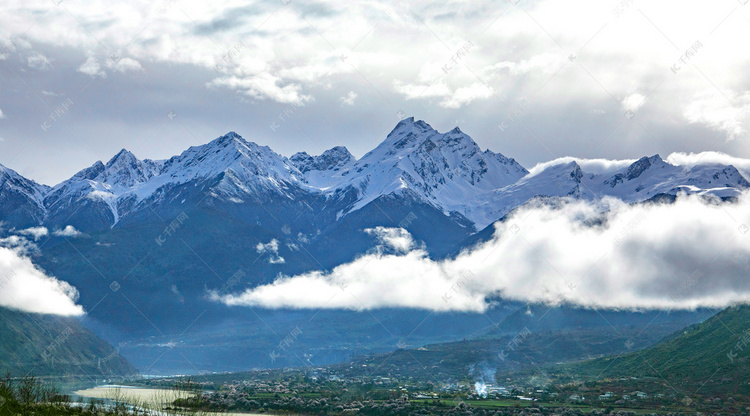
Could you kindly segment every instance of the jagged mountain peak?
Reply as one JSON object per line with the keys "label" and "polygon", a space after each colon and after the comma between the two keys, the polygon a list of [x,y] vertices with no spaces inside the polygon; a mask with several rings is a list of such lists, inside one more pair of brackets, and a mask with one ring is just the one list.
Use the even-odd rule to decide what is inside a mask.
{"label": "jagged mountain peak", "polygon": [[104,165],[108,168],[115,164],[120,163],[130,163],[138,160],[136,156],[131,152],[124,148],[123,148]]}
{"label": "jagged mountain peak", "polygon": [[206,153],[208,155],[221,152],[228,152],[234,154],[239,153],[246,156],[252,153],[275,153],[267,146],[262,146],[247,140],[233,130],[216,138],[207,143],[190,147],[180,155],[172,157],[167,161],[178,158],[190,153]]}
{"label": "jagged mountain peak", "polygon": [[643,157],[629,166],[627,172],[626,176],[627,180],[632,180],[640,176],[646,170],[653,166],[663,166],[668,164],[657,154],[650,157]]}
{"label": "jagged mountain peak", "polygon": [[400,121],[383,142],[352,165],[339,176],[344,179],[335,188],[351,187],[357,191],[358,199],[351,209],[355,211],[381,195],[398,194],[410,194],[438,208],[447,215],[457,212],[465,216],[471,221],[480,221],[480,215],[471,208],[472,200],[481,194],[516,182],[529,172],[519,164],[499,154],[483,152],[475,141],[458,128],[445,133],[439,132],[423,121],[410,117]]}
{"label": "jagged mountain peak", "polygon": [[312,156],[305,152],[299,152],[290,157],[290,161],[303,173],[311,171],[317,171],[338,170],[350,163],[356,161],[356,158],[350,153],[346,147],[342,146],[336,146],[325,151],[320,156]]}
{"label": "jagged mountain peak", "polygon": [[0,223],[9,220],[15,221],[20,226],[27,226],[38,225],[43,219],[45,212],[43,201],[44,196],[50,189],[48,186],[40,184],[23,176],[15,171],[0,164]]}
{"label": "jagged mountain peak", "polygon": [[100,161],[96,161],[94,164],[87,168],[81,170],[75,174],[70,179],[55,187],[56,188],[65,183],[70,181],[93,180],[105,170],[105,165]]}
{"label": "jagged mountain peak", "polygon": [[[383,142],[375,149],[363,157],[360,162],[373,157],[377,158],[391,156],[403,157],[408,154],[430,152],[440,152],[450,160],[450,155],[460,155],[461,160],[455,161],[459,166],[478,156],[480,159],[495,160],[500,163],[507,166],[506,173],[519,172],[524,175],[529,172],[513,158],[508,158],[500,153],[495,153],[488,149],[483,152],[477,143],[457,126],[445,133],[441,133],[422,120],[416,120],[413,116],[400,121]],[[481,170],[486,166],[477,166]]]}
{"label": "jagged mountain peak", "polygon": [[140,160],[130,151],[122,149],[105,164],[98,161],[51,190],[34,184],[8,179],[11,171],[0,165],[0,184],[39,202],[40,212],[45,211],[53,226],[65,226],[53,222],[84,211],[86,215],[75,225],[85,225],[98,217],[97,224],[108,221],[110,225],[142,208],[143,201],[153,204],[182,203],[198,191],[202,195],[195,200],[220,201],[241,204],[257,199],[254,195],[263,194],[295,201],[322,197],[341,202],[335,217],[339,218],[360,209],[382,196],[409,197],[430,205],[448,216],[459,214],[463,221],[481,228],[503,216],[511,209],[537,196],[554,197],[598,198],[609,195],[628,202],[643,201],[660,194],[696,193],[727,197],[737,196],[750,185],[744,176],[731,165],[707,164],[690,167],[672,165],[657,155],[643,157],[634,162],[610,169],[587,171],[588,164],[575,158],[564,158],[540,165],[532,174],[512,158],[482,148],[458,126],[442,134],[423,121],[411,117],[401,120],[380,144],[357,161],[345,146],[336,146],[316,156],[300,152],[286,158],[231,131],[206,143],[188,148],[180,154],[164,161]]}
{"label": "jagged mountain peak", "polygon": [[245,140],[239,134],[234,131],[230,131],[223,135],[218,137],[210,142],[209,141],[209,145],[213,144],[214,145],[224,145],[232,143],[236,141],[245,142]]}
{"label": "jagged mountain peak", "polygon": [[384,141],[377,148],[388,147],[394,148],[394,151],[403,148],[418,145],[426,138],[439,133],[428,124],[422,120],[415,121],[414,117],[410,117],[400,121],[388,135]]}
{"label": "jagged mountain peak", "polygon": [[334,155],[343,157],[349,159],[354,159],[354,157],[345,146],[334,146],[334,147],[325,151],[322,155]]}
{"label": "jagged mountain peak", "polygon": [[229,194],[246,193],[260,190],[285,193],[286,184],[299,182],[300,171],[286,159],[269,148],[246,140],[234,132],[230,132],[206,144],[191,147],[179,155],[165,161],[160,174],[155,180],[160,186],[183,184],[189,182],[217,178],[221,181],[216,190]]}
{"label": "jagged mountain peak", "polygon": [[107,162],[104,170],[95,179],[112,187],[129,188],[145,182],[160,173],[163,162],[159,161],[145,160],[140,160],[131,152],[125,149],[123,149]]}

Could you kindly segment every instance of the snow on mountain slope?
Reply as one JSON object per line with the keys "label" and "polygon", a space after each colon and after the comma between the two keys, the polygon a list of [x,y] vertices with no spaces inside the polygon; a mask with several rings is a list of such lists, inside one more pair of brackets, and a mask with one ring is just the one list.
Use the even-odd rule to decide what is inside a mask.
{"label": "snow on mountain slope", "polygon": [[357,161],[356,158],[344,146],[337,146],[324,152],[318,156],[311,156],[304,152],[299,152],[295,154],[289,159],[292,164],[297,167],[304,176],[304,181],[314,188],[324,190],[330,187],[332,183],[335,183],[334,176],[343,169]]}
{"label": "snow on mountain slope", "polygon": [[750,188],[750,184],[734,166],[713,164],[685,167],[669,164],[658,155],[644,157],[623,168],[618,169],[613,172],[593,173],[584,171],[578,162],[565,159],[558,164],[550,163],[542,170],[530,174],[513,184],[480,196],[473,203],[483,205],[482,212],[489,213],[480,224],[488,224],[506,214],[516,207],[535,197],[544,196],[552,197],[569,196],[591,200],[599,199],[606,196],[616,197],[626,202],[639,202],[648,200],[659,194],[675,195],[683,193],[688,194],[713,195],[720,198],[737,196],[744,190]]}
{"label": "snow on mountain slope", "polygon": [[263,191],[274,192],[290,197],[293,190],[311,193],[333,193],[352,188],[358,192],[357,202],[349,208],[348,212],[360,209],[380,196],[407,191],[447,214],[457,211],[476,223],[485,217],[467,202],[481,194],[515,182],[528,173],[520,164],[500,154],[481,150],[473,140],[457,128],[442,135],[424,122],[410,118],[401,121],[378,147],[357,161],[345,147],[335,147],[318,156],[298,153],[287,159],[275,153],[270,148],[247,142],[233,131],[205,145],[192,147],[181,154],[164,161],[141,161],[124,149],[105,165],[99,162],[57,186],[47,196],[47,205],[58,210],[85,198],[107,204],[116,223],[122,215],[122,201],[135,198],[136,202],[127,204],[128,209],[138,209],[138,202],[149,198],[162,188],[222,175],[219,185],[212,190],[212,195],[238,203],[245,202],[247,195]]}
{"label": "snow on mountain slope", "polygon": [[22,176],[13,170],[0,165],[0,223],[8,221],[11,226],[16,225],[22,228],[40,224],[46,214],[46,209],[43,202],[44,194],[49,191],[49,187],[37,183]]}
{"label": "snow on mountain slope", "polygon": [[98,162],[52,188],[37,184],[0,165],[0,209],[0,220],[15,218],[25,224],[61,221],[74,214],[85,204],[80,222],[109,222],[112,227],[124,216],[142,209],[145,203],[181,204],[184,199],[166,200],[168,190],[187,184],[208,183],[208,196],[236,204],[253,203],[255,195],[267,193],[294,200],[310,195],[357,195],[352,201],[336,205],[336,219],[361,209],[382,196],[409,197],[425,202],[447,215],[461,214],[480,230],[532,198],[568,196],[592,200],[611,195],[627,202],[645,201],[659,194],[687,193],[731,197],[750,187],[748,180],[732,165],[717,162],[715,158],[704,163],[670,164],[657,155],[632,161],[582,160],[568,157],[540,164],[529,172],[513,159],[482,149],[457,127],[446,133],[440,133],[423,121],[408,118],[399,122],[382,143],[357,161],[345,147],[337,146],[316,157],[300,151],[287,159],[267,147],[248,142],[233,131],[204,145],[191,147],[178,155],[163,161],[140,160],[124,149],[106,163]]}
{"label": "snow on mountain slope", "polygon": [[295,166],[303,173],[315,171],[339,170],[345,165],[356,160],[346,147],[341,146],[337,146],[324,152],[318,156],[311,156],[304,152],[299,152],[293,155],[290,159]]}
{"label": "snow on mountain slope", "polygon": [[471,138],[456,128],[447,133],[441,134],[424,122],[409,118],[401,121],[380,145],[357,161],[331,177],[331,189],[341,189],[351,187],[357,190],[359,198],[349,211],[358,210],[380,196],[395,193],[410,192],[448,214],[457,211],[476,223],[483,215],[466,202],[481,194],[514,183],[529,172],[514,160],[487,150],[483,152]]}
{"label": "snow on mountain slope", "polygon": [[[53,188],[46,197],[46,203],[54,210],[61,210],[84,199],[100,202],[107,205],[113,216],[115,225],[126,212],[120,212],[124,204],[130,209],[138,209],[138,202],[146,199],[165,186],[181,185],[191,181],[222,177],[214,192],[222,193],[234,202],[244,202],[236,195],[270,189],[283,192],[292,183],[298,182],[299,173],[296,168],[286,163],[283,157],[273,152],[270,148],[247,142],[233,131],[204,145],[191,147],[179,155],[163,161],[139,160],[131,153],[123,149],[105,165],[99,161]],[[129,199],[135,199],[135,203],[122,204]]]}
{"label": "snow on mountain slope", "polygon": [[144,184],[136,187],[132,191],[141,199],[145,199],[163,186],[184,184],[196,180],[207,179],[223,175],[220,183],[215,191],[229,195],[233,198],[242,193],[250,193],[264,191],[278,192],[286,194],[290,187],[302,183],[299,170],[280,155],[274,152],[268,146],[261,146],[245,140],[233,131],[205,145],[191,147],[181,154],[164,161],[160,174]]}
{"label": "snow on mountain slope", "polygon": [[113,225],[119,221],[120,213],[118,207],[118,200],[121,196],[130,192],[133,188],[145,183],[158,174],[161,169],[162,162],[148,160],[140,161],[130,152],[123,149],[104,165],[100,160],[90,167],[80,171],[71,178],[53,187],[45,196],[45,204],[53,214],[67,209],[71,206],[87,199],[95,203],[106,204],[113,218]]}
{"label": "snow on mountain slope", "polygon": [[12,192],[26,195],[30,201],[34,203],[38,207],[43,210],[44,208],[43,201],[45,193],[49,191],[49,186],[39,184],[22,176],[15,171],[0,164],[0,188],[4,192]]}
{"label": "snow on mountain slope", "polygon": [[138,159],[129,151],[123,149],[109,161],[100,175],[94,179],[107,184],[113,189],[116,194],[122,193],[135,186],[146,182],[160,173],[164,165],[164,161],[154,161],[147,159],[142,161]]}

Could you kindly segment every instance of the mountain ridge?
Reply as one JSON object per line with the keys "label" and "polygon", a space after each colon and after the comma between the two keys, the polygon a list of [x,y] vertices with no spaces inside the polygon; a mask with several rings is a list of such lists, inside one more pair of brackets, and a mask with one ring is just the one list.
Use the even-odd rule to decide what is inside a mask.
{"label": "mountain ridge", "polygon": [[[6,169],[0,179],[0,221],[5,222],[0,237],[25,238],[24,228],[42,225],[53,231],[73,227],[81,233],[67,234],[52,232],[39,240],[34,260],[39,267],[80,290],[79,304],[91,312],[86,322],[107,341],[121,346],[124,355],[143,370],[168,350],[165,361],[158,364],[163,372],[195,371],[181,354],[193,362],[219,363],[224,370],[282,365],[268,362],[267,355],[280,334],[288,333],[306,312],[260,311],[262,321],[246,308],[230,308],[206,298],[207,291],[238,292],[275,281],[278,277],[331,269],[355,259],[383,243],[365,229],[397,227],[406,229],[434,259],[446,258],[492,232],[492,224],[535,199],[553,202],[558,197],[594,199],[610,195],[638,204],[672,191],[725,196],[737,195],[748,188],[746,179],[730,165],[675,166],[651,155],[638,165],[636,160],[597,170],[584,160],[558,160],[529,170],[505,155],[482,149],[458,127],[442,134],[423,121],[403,119],[381,144],[357,160],[343,147],[335,147],[318,156],[299,153],[287,158],[231,132],[162,161],[140,160],[127,150],[120,151],[107,162],[95,163],[54,188],[40,185]],[[330,333],[319,332],[299,342],[318,363],[341,361],[355,351],[387,351],[395,344],[394,333],[405,337],[423,317],[423,311],[382,311],[391,317],[364,322],[356,312],[331,311],[323,328],[339,333],[337,345],[330,345]],[[462,313],[448,329],[442,319],[424,325],[416,343],[448,341],[479,331],[486,322]],[[248,348],[240,362],[229,348],[213,344],[216,328],[243,328],[231,337]],[[186,320],[201,318],[185,333]],[[198,352],[195,345],[213,345]],[[614,186],[606,181],[622,176]],[[498,317],[509,311],[492,310]],[[297,364],[290,355],[285,364]],[[379,322],[391,327],[385,333]]]}
{"label": "mountain ridge", "polygon": [[733,165],[699,165],[689,168],[670,164],[657,155],[643,157],[619,171],[603,173],[586,172],[577,161],[554,163],[537,172],[531,173],[514,159],[481,147],[458,127],[442,134],[425,122],[410,117],[400,121],[381,143],[358,160],[344,146],[337,146],[315,156],[300,151],[288,158],[274,152],[271,148],[249,141],[232,131],[205,144],[191,147],[179,154],[164,160],[140,159],[124,148],[105,163],[99,161],[52,187],[35,183],[0,164],[0,196],[16,204],[0,210],[0,218],[18,227],[46,225],[62,229],[67,219],[81,217],[80,222],[92,230],[116,227],[121,219],[162,201],[157,200],[166,190],[189,184],[203,183],[211,188],[210,196],[238,203],[245,203],[251,195],[268,192],[294,201],[307,196],[341,199],[343,195],[353,192],[356,199],[338,211],[337,219],[350,214],[386,195],[408,195],[433,206],[445,215],[463,217],[479,231],[532,198],[569,196],[588,199],[613,196],[628,202],[639,202],[661,194],[695,193],[726,197],[738,196],[743,190],[750,188],[750,183]]}
{"label": "mountain ridge", "polygon": [[94,377],[115,377],[134,376],[139,372],[120,355],[113,346],[98,338],[89,330],[85,328],[77,318],[38,314],[32,314],[11,309],[0,307],[0,328],[3,336],[0,340],[0,371],[17,376],[31,375],[38,376],[78,376],[87,378]]}

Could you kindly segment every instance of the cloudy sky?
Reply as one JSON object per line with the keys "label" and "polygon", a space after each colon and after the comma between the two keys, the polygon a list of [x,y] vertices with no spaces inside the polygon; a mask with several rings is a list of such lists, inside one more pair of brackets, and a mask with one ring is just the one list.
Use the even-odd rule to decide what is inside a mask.
{"label": "cloudy sky", "polygon": [[401,117],[415,116],[444,131],[459,125],[482,146],[515,158],[527,167],[562,156],[633,159],[645,155],[713,150],[750,158],[750,72],[743,42],[750,37],[750,7],[745,0],[689,1],[471,1],[304,1],[291,0],[190,2],[181,0],[83,2],[74,0],[0,1],[0,163],[42,183],[54,184],[98,160],[107,160],[123,147],[143,158],[164,158],[233,130],[286,156],[301,150],[316,154],[335,145],[346,145],[358,158],[378,144]]}

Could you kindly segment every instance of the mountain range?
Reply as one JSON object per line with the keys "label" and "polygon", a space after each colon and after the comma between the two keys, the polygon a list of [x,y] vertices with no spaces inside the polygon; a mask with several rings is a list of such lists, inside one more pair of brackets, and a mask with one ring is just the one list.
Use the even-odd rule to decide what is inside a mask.
{"label": "mountain range", "polygon": [[[76,287],[88,315],[87,325],[110,343],[119,345],[121,353],[143,372],[243,370],[257,367],[336,362],[362,353],[391,351],[404,337],[409,344],[449,341],[480,334],[523,306],[507,301],[484,315],[459,313],[433,314],[419,310],[343,311],[268,310],[226,306],[209,300],[208,291],[235,292],[273,281],[278,276],[332,268],[376,248],[377,238],[363,230],[380,226],[405,228],[436,258],[448,257],[492,232],[494,222],[535,198],[568,197],[593,200],[609,195],[630,203],[669,199],[682,192],[731,199],[750,187],[749,181],[732,165],[702,164],[691,167],[672,165],[656,154],[606,169],[594,169],[574,159],[564,159],[527,169],[512,158],[480,148],[472,138],[457,128],[442,134],[424,122],[408,118],[400,121],[383,142],[358,160],[341,145],[315,156],[300,152],[287,158],[232,132],[166,160],[141,160],[125,149],[106,162],[98,162],[53,187],[34,182],[0,165],[0,236],[28,237],[31,226],[51,231],[39,234],[30,252],[37,266]],[[304,333],[294,347],[269,360],[274,347],[298,326]]]}
{"label": "mountain range", "polygon": [[3,221],[17,228],[44,225],[55,228],[70,225],[85,232],[137,221],[152,207],[184,205],[197,189],[207,200],[242,205],[267,197],[291,201],[312,200],[323,210],[335,210],[335,222],[386,196],[411,199],[427,205],[469,230],[482,229],[530,199],[539,196],[571,196],[591,199],[611,195],[629,202],[646,200],[660,194],[695,193],[731,197],[750,187],[746,178],[732,165],[701,165],[688,169],[667,163],[658,155],[644,157],[617,171],[604,173],[586,172],[576,160],[552,164],[532,174],[512,158],[487,150],[482,151],[474,141],[457,127],[446,133],[439,133],[423,121],[409,118],[400,122],[381,144],[358,160],[345,147],[337,146],[314,157],[302,151],[287,158],[231,132],[204,145],[193,147],[167,160],[140,160],[124,148],[106,163],[98,162],[53,187],[38,184],[5,167],[0,167],[0,191]]}

